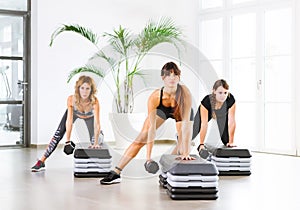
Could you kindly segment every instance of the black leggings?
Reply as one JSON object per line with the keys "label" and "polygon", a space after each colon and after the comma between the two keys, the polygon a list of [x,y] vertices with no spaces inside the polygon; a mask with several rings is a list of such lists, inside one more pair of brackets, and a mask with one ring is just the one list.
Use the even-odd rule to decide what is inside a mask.
{"label": "black leggings", "polygon": [[[57,129],[48,146],[44,154],[45,157],[48,158],[56,148],[60,141],[64,136],[66,132],[66,126],[67,116],[68,110],[66,110]],[[90,140],[93,145],[94,141],[94,117],[91,117],[84,120],[87,126],[91,140]],[[74,114],[73,117],[73,122],[74,124],[75,120],[79,118],[78,116]]]}
{"label": "black leggings", "polygon": [[[228,116],[225,117],[227,118],[221,119],[217,119],[217,122],[219,131],[221,138],[222,141],[224,145],[228,145],[227,144],[229,141],[229,135],[228,120]],[[200,109],[199,107],[198,110],[194,118],[193,128],[193,132],[192,139],[193,139],[199,134],[201,126]],[[208,119],[208,121],[211,120],[211,116],[209,116]]]}

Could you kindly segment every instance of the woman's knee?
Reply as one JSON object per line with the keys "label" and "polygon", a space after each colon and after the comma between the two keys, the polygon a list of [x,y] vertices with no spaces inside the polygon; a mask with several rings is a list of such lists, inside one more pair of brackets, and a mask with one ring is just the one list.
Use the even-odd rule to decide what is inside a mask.
{"label": "woman's knee", "polygon": [[148,132],[142,131],[135,140],[134,142],[137,144],[145,145],[147,142],[148,136]]}
{"label": "woman's knee", "polygon": [[146,144],[142,142],[133,142],[132,145],[136,148],[140,149],[141,148]]}

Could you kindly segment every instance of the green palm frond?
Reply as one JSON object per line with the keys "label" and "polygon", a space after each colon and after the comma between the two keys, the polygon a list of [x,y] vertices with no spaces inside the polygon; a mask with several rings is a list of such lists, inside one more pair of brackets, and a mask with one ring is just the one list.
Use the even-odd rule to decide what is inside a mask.
{"label": "green palm frond", "polygon": [[175,25],[175,24],[172,19],[168,18],[162,18],[156,23],[150,20],[149,22],[138,36],[138,37],[135,43],[138,47],[140,53],[146,53],[150,51],[153,47],[161,43],[167,42],[176,45],[177,42],[182,42],[181,38],[182,34],[181,29]]}
{"label": "green palm frond", "polygon": [[130,72],[129,72],[128,76],[130,77],[137,76],[143,76],[146,74],[141,72],[143,71],[139,70],[135,70]]}
{"label": "green palm frond", "polygon": [[[143,59],[152,48],[161,43],[169,43],[175,47],[180,58],[180,45],[184,46],[183,40],[181,40],[182,34],[181,30],[174,22],[171,18],[164,17],[155,22],[150,20],[139,34],[135,35],[128,29],[121,26],[115,29],[110,33],[104,33],[109,48],[99,49],[97,45],[98,41],[98,35],[94,33],[89,29],[76,24],[63,25],[55,30],[51,36],[50,45],[51,47],[57,36],[64,32],[72,32],[80,35],[93,44],[98,49],[89,60],[89,64],[75,69],[69,73],[67,82],[69,83],[72,78],[78,74],[85,72],[89,72],[98,76],[104,78],[107,73],[112,73],[112,75],[116,89],[116,96],[115,100],[118,112],[132,112],[133,110],[134,99],[133,94],[133,84],[135,76],[141,76],[144,80],[145,73],[140,65]],[[91,65],[97,63],[96,66]],[[113,92],[111,88],[109,89]]]}
{"label": "green palm frond", "polygon": [[[145,85],[146,85],[145,76],[148,74],[143,73],[142,70],[138,70],[130,72],[128,75],[127,74],[129,86],[132,87],[133,83],[133,80],[135,76],[137,76],[141,77]],[[131,87],[130,89],[132,89]]]}
{"label": "green palm frond", "polygon": [[85,65],[87,66],[80,67],[73,70],[69,73],[67,82],[69,83],[72,78],[77,74],[79,73],[86,72],[94,73],[94,74],[99,76],[99,77],[103,78],[105,77],[105,73],[100,69],[94,66],[90,65]]}
{"label": "green palm frond", "polygon": [[99,57],[105,60],[110,66],[112,70],[114,70],[116,65],[117,65],[117,60],[112,57],[108,56],[101,50],[95,54],[90,60],[94,59],[98,57]]}
{"label": "green palm frond", "polygon": [[98,40],[98,35],[94,33],[89,29],[81,26],[77,24],[73,25],[67,25],[63,24],[63,26],[58,28],[53,32],[51,36],[51,40],[49,45],[52,46],[53,44],[54,39],[60,34],[67,31],[74,32],[81,35],[82,36],[91,42],[96,46],[97,46]]}
{"label": "green palm frond", "polygon": [[104,33],[104,37],[108,37],[108,41],[109,43],[113,48],[113,49],[121,55],[127,56],[128,52],[132,46],[133,44],[132,33],[127,29],[126,28],[122,28],[120,25],[118,29],[114,29],[113,33]]}

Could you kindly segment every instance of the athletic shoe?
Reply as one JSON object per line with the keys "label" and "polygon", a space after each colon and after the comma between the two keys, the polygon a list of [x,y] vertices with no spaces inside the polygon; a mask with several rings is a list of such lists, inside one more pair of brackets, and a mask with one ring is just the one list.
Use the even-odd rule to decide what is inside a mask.
{"label": "athletic shoe", "polygon": [[110,171],[106,177],[101,180],[100,179],[100,183],[104,185],[108,185],[113,184],[120,183],[121,181],[120,175],[118,174],[114,171]]}
{"label": "athletic shoe", "polygon": [[37,162],[31,169],[32,172],[38,172],[44,170],[45,170],[45,163],[40,160],[37,161]]}

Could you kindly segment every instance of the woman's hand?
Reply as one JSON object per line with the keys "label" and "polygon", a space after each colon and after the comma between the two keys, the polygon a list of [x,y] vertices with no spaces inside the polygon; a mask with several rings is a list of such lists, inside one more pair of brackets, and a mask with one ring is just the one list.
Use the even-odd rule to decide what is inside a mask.
{"label": "woman's hand", "polygon": [[102,146],[98,144],[92,144],[94,145],[90,145],[89,148],[96,149],[100,149]]}
{"label": "woman's hand", "polygon": [[197,158],[193,157],[189,156],[191,155],[181,155],[175,159],[188,160],[194,160]]}
{"label": "woman's hand", "polygon": [[197,149],[198,152],[202,149],[206,148],[205,147],[205,145],[204,144],[200,144]]}
{"label": "woman's hand", "polygon": [[229,147],[235,147],[237,146],[233,143],[227,143],[226,146]]}

